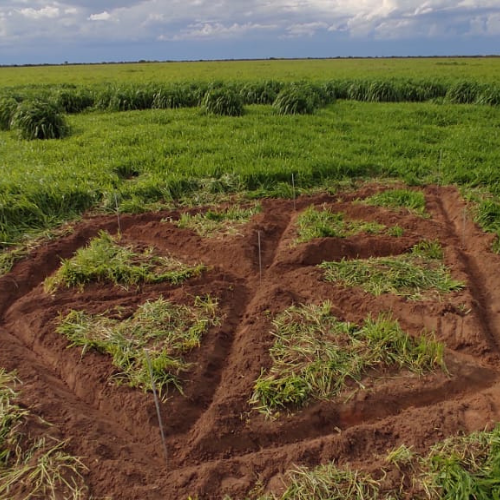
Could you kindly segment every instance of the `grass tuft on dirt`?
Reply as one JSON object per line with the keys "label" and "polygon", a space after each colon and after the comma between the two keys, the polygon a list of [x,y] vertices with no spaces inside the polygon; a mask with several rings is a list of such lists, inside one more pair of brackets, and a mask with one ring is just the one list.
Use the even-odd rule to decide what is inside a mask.
{"label": "grass tuft on dirt", "polygon": [[423,192],[405,189],[394,189],[385,191],[367,198],[364,201],[365,204],[370,205],[390,208],[395,209],[406,209],[411,212],[422,216],[426,214],[425,197]]}
{"label": "grass tuft on dirt", "polygon": [[182,393],[180,374],[190,369],[190,365],[183,359],[183,355],[200,346],[202,336],[210,326],[218,324],[217,311],[218,303],[213,297],[195,297],[193,305],[178,305],[165,300],[162,296],[156,300],[143,303],[132,316],[122,321],[112,319],[106,315],[89,315],[83,311],[73,310],[60,320],[57,332],[66,336],[73,346],[81,346],[83,355],[90,349],[110,355],[114,366],[120,371],[114,378],[119,383],[126,383],[131,387],[137,387],[147,390],[152,389],[150,373],[145,350],[149,353],[155,385],[161,393],[172,384]]}
{"label": "grass tuft on dirt", "polygon": [[404,445],[390,452],[386,458],[387,466],[374,475],[345,466],[338,466],[334,463],[324,464],[312,469],[305,467],[297,467],[287,472],[287,490],[279,498],[275,495],[260,497],[258,499],[287,500],[340,500],[351,498],[371,500],[375,499],[392,500],[411,498],[422,500],[482,499],[487,500],[499,498],[500,492],[500,425],[491,431],[476,432],[465,436],[454,436],[434,445],[426,455],[417,454]]}
{"label": "grass tuft on dirt", "polygon": [[409,253],[394,257],[389,257],[349,260],[343,259],[337,262],[324,262],[318,266],[325,271],[324,276],[325,281],[336,283],[348,287],[360,287],[365,291],[376,296],[389,293],[406,297],[412,300],[421,300],[434,296],[438,296],[464,288],[464,284],[452,278],[449,272],[442,262],[443,252],[438,242],[423,241],[413,247]]}
{"label": "grass tuft on dirt", "polygon": [[294,243],[303,243],[308,242],[315,238],[335,237],[340,238],[345,238],[360,233],[377,234],[386,229],[384,225],[373,222],[363,221],[345,220],[344,214],[340,212],[331,212],[325,204],[319,209],[312,205],[301,213],[297,219],[297,237]]}
{"label": "grass tuft on dirt", "polygon": [[26,422],[31,416],[29,411],[16,404],[18,394],[14,388],[19,382],[13,374],[0,369],[0,500],[10,500],[14,498],[58,500],[62,498],[69,499],[82,499],[88,497],[82,474],[87,469],[80,460],[68,454],[64,449],[66,443],[46,436],[33,440],[24,432],[23,427]]}
{"label": "grass tuft on dirt", "polygon": [[144,283],[152,283],[169,282],[176,285],[192,277],[199,276],[205,267],[201,265],[190,267],[175,259],[155,255],[152,247],[140,253],[135,253],[132,247],[118,245],[119,237],[113,237],[109,233],[101,231],[99,236],[90,241],[89,245],[78,250],[73,258],[64,260],[58,271],[52,276],[46,279],[44,284],[46,293],[52,293],[61,288],[77,286],[82,288],[87,284],[93,282],[109,282],[127,287]]}
{"label": "grass tuft on dirt", "polygon": [[181,215],[178,221],[173,222],[179,227],[194,230],[199,235],[203,237],[218,237],[226,235],[238,235],[240,228],[250,220],[253,216],[261,211],[261,205],[257,203],[249,207],[233,206],[223,210],[209,210],[204,213],[198,213],[194,215],[186,213]]}
{"label": "grass tuft on dirt", "polygon": [[368,318],[362,326],[340,321],[331,314],[331,303],[327,301],[319,305],[291,306],[274,319],[274,343],[270,350],[272,365],[270,369],[262,372],[255,384],[250,404],[263,413],[271,415],[279,409],[304,406],[310,399],[325,400],[331,399],[360,383],[368,369],[383,369],[392,366],[418,373],[444,369],[444,346],[430,334],[423,332],[419,338],[415,339],[404,332],[396,321],[382,314],[376,319]]}

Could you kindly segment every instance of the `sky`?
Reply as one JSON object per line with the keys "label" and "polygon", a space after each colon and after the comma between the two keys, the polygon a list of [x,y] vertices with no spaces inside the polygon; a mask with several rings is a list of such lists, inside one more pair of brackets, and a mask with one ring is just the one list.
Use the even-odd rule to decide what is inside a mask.
{"label": "sky", "polygon": [[402,0],[67,0],[57,1],[35,0],[0,0],[0,65],[21,64],[108,62],[148,60],[185,60],[354,57],[483,55],[500,54],[500,0],[430,0],[426,1]]}

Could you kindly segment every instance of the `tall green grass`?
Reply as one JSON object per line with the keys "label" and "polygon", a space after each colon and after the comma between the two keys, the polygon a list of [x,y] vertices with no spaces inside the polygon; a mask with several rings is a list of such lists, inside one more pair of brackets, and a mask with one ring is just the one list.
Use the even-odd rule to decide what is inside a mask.
{"label": "tall green grass", "polygon": [[312,187],[326,186],[344,179],[383,177],[400,178],[411,184],[434,182],[487,187],[496,201],[500,184],[500,139],[493,125],[499,112],[490,107],[427,104],[363,103],[337,100],[336,104],[318,109],[315,114],[283,117],[274,114],[270,106],[250,105],[242,118],[219,117],[215,120],[193,108],[144,110],[118,113],[99,112],[70,115],[66,118],[74,133],[61,141],[19,142],[11,132],[0,132],[2,147],[0,189],[0,245],[18,240],[31,230],[50,227],[92,208],[110,211],[116,210],[115,195],[122,211],[138,211],[200,197],[202,193],[248,191],[257,196],[291,194],[291,174],[295,179],[297,194]]}
{"label": "tall green grass", "polygon": [[136,83],[202,81],[208,82],[217,79],[228,81],[259,81],[270,80],[289,81],[305,79],[311,81],[326,80],[364,79],[368,77],[379,80],[408,79],[428,79],[431,74],[435,79],[447,81],[470,80],[497,82],[500,78],[500,64],[497,58],[448,58],[332,59],[237,61],[178,62],[83,65],[70,65],[36,67],[0,68],[0,78],[5,86],[35,85],[40,86],[50,86],[64,84],[93,84],[107,82]]}

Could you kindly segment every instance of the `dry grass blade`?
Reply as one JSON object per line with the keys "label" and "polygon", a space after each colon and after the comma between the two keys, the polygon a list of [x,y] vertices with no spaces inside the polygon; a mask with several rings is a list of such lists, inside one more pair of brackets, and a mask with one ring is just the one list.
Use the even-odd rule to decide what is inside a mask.
{"label": "dry grass blade", "polygon": [[68,454],[64,450],[66,443],[50,437],[43,437],[33,442],[22,430],[22,426],[30,416],[30,412],[18,406],[15,401],[19,394],[12,387],[18,382],[12,374],[0,369],[0,500],[10,500],[19,498],[24,500],[35,499],[60,500],[61,498],[77,500],[87,498],[88,491],[84,483],[82,474],[87,469],[79,459]]}

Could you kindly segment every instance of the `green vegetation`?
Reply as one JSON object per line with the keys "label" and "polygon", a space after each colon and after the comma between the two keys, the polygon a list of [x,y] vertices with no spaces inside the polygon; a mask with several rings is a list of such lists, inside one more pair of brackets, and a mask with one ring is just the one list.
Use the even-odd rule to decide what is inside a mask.
{"label": "green vegetation", "polygon": [[183,213],[180,217],[178,221],[171,221],[179,227],[191,229],[203,237],[217,237],[223,235],[234,235],[238,234],[238,229],[249,221],[253,216],[261,211],[261,205],[256,202],[253,206],[247,207],[234,205],[222,210],[222,209],[209,210],[203,213],[198,213],[194,215],[187,213]]}
{"label": "green vegetation", "polygon": [[142,283],[158,283],[166,281],[175,285],[200,274],[205,268],[201,265],[190,267],[174,259],[155,255],[154,250],[150,248],[141,253],[134,252],[132,247],[120,246],[117,238],[113,238],[110,234],[102,231],[99,236],[91,240],[87,247],[81,248],[77,251],[74,257],[63,261],[61,266],[55,274],[45,280],[45,291],[51,293],[62,287],[83,286],[92,282],[108,281],[116,285],[130,286]]}
{"label": "green vegetation", "polygon": [[495,123],[497,111],[490,107],[427,104],[361,103],[338,100],[335,105],[320,108],[315,114],[282,117],[275,114],[270,106],[250,105],[242,118],[216,117],[201,114],[197,108],[158,109],[117,113],[95,112],[67,116],[73,134],[61,141],[18,141],[13,132],[1,132],[3,176],[0,180],[0,242],[13,243],[35,229],[51,227],[93,208],[109,212],[116,209],[115,194],[121,211],[142,211],[176,203],[189,202],[203,194],[204,204],[212,196],[240,190],[255,196],[276,196],[291,191],[291,174],[294,174],[298,195],[312,188],[326,187],[347,179],[400,178],[410,184],[437,182],[444,184],[456,183],[473,187],[486,186],[496,201],[500,177],[500,139],[490,124]]}
{"label": "green vegetation", "polygon": [[362,327],[337,320],[331,313],[331,303],[325,302],[319,305],[292,306],[276,317],[273,323],[275,341],[270,350],[272,365],[268,371],[263,372],[255,384],[250,403],[264,413],[271,414],[279,409],[302,406],[312,399],[332,399],[357,384],[362,386],[361,381],[368,369],[386,366],[393,366],[418,373],[443,368],[444,347],[428,334],[423,334],[416,340],[404,333],[396,321],[382,315],[376,319],[368,318]]}
{"label": "green vegetation", "polygon": [[318,98],[313,89],[308,86],[302,85],[288,85],[280,91],[273,104],[273,108],[277,114],[282,115],[307,114],[313,114],[319,106],[320,103]]}
{"label": "green vegetation", "polygon": [[392,208],[403,208],[420,215],[425,215],[425,195],[420,191],[404,189],[396,189],[394,190],[387,190],[372,196],[365,199],[364,203],[371,205]]}
{"label": "green vegetation", "polygon": [[27,140],[42,139],[59,139],[67,135],[69,130],[65,119],[58,108],[53,103],[35,100],[36,101],[25,101],[19,104],[13,113],[10,125],[11,129],[17,131],[20,137]]}
{"label": "green vegetation", "polygon": [[498,82],[500,78],[500,63],[497,58],[453,58],[327,59],[238,61],[139,63],[120,64],[68,65],[48,67],[0,67],[0,78],[4,85],[11,86],[29,85],[80,84],[92,84],[106,82],[130,82],[137,83],[203,81],[208,82],[219,79],[226,81],[258,81],[274,79],[288,81],[302,79],[312,81],[323,79],[370,79],[374,80],[413,79],[424,79],[432,75],[439,81],[474,80],[484,82]]}
{"label": "green vegetation", "polygon": [[331,212],[325,204],[320,211],[312,204],[300,214],[297,219],[298,236],[295,243],[304,243],[316,238],[332,237],[343,238],[360,233],[377,234],[385,229],[384,225],[372,222],[349,220],[344,220],[344,214]]}
{"label": "green vegetation", "polygon": [[367,292],[376,295],[390,293],[406,297],[413,300],[425,299],[433,295],[439,295],[464,288],[463,283],[453,280],[446,268],[442,263],[442,250],[438,243],[424,241],[414,246],[409,253],[394,257],[375,258],[351,260],[342,259],[338,262],[323,262],[319,267],[325,271],[324,280],[349,287],[358,286]]}
{"label": "green vegetation", "polygon": [[202,101],[202,108],[206,113],[224,116],[241,116],[244,111],[243,100],[239,93],[231,89],[221,88],[216,88],[208,90]]}
{"label": "green vegetation", "polygon": [[24,424],[31,418],[30,412],[16,403],[17,393],[14,388],[18,382],[13,374],[0,369],[0,500],[10,500],[14,498],[57,500],[61,498],[78,500],[84,497],[87,491],[82,475],[86,468],[79,460],[64,451],[65,443],[49,437],[41,437],[34,440],[23,431]]}
{"label": "green vegetation", "polygon": [[12,97],[4,97],[0,99],[0,130],[8,130],[11,128],[11,124],[12,118],[19,103]]}
{"label": "green vegetation", "polygon": [[200,346],[202,336],[210,326],[218,323],[217,313],[217,301],[208,297],[196,297],[192,306],[176,305],[161,298],[143,303],[132,316],[122,321],[110,318],[106,315],[89,315],[83,311],[73,310],[61,319],[57,331],[67,337],[73,346],[83,346],[82,354],[92,349],[111,356],[113,364],[120,372],[114,377],[117,382],[124,382],[131,386],[148,390],[152,388],[150,374],[145,350],[148,351],[153,373],[153,379],[158,390],[162,393],[171,384],[182,392],[180,374],[190,369],[190,365],[183,359],[183,355]]}
{"label": "green vegetation", "polygon": [[[493,499],[498,498],[500,491],[500,425],[493,430],[480,432],[465,436],[452,437],[433,446],[427,455],[419,455],[404,445],[388,454],[386,461],[388,465],[374,475],[344,466],[342,467],[332,463],[321,465],[313,469],[298,467],[288,472],[288,487],[284,494],[278,497],[274,495],[258,496],[258,500],[341,500],[354,497],[359,500],[402,500],[407,498],[410,487],[413,499],[420,500]],[[390,488],[382,478],[388,477],[389,473],[393,483]]]}

